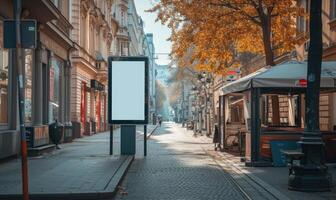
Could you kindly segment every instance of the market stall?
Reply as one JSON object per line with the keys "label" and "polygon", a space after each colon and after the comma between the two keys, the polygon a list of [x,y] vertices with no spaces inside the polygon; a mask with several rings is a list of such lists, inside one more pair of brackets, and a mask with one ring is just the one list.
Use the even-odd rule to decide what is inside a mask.
{"label": "market stall", "polygon": [[[307,62],[290,61],[286,63],[277,65],[272,67],[265,67],[251,74],[226,85],[222,88],[223,94],[220,98],[220,102],[221,110],[219,120],[222,142],[224,147],[230,145],[228,137],[236,132],[236,139],[240,137],[238,135],[244,135],[245,139],[240,139],[238,143],[244,142],[244,152],[246,159],[246,163],[254,166],[272,163],[272,146],[274,142],[285,141],[289,144],[291,141],[295,144],[300,138],[304,128],[305,104],[305,97],[307,70]],[[336,83],[336,62],[322,62],[320,106],[320,127],[326,147],[326,153],[327,161],[331,162],[336,160],[336,134],[335,130],[336,122]]]}

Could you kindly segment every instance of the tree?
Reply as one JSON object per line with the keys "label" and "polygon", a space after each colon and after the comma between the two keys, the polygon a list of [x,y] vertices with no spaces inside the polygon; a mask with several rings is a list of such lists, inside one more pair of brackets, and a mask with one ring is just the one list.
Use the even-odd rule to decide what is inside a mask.
{"label": "tree", "polygon": [[156,99],[155,97],[156,103],[156,110],[163,112],[161,111],[163,111],[164,103],[166,100],[167,99],[164,86],[158,81],[156,81]]}
{"label": "tree", "polygon": [[[192,63],[196,63],[198,69],[223,74],[226,70],[229,67],[238,65],[237,55],[241,53],[248,52],[265,55],[266,65],[274,66],[274,50],[281,52],[285,52],[294,48],[295,42],[295,19],[297,15],[302,14],[302,9],[299,9],[292,0],[186,0],[162,0],[149,11],[158,13],[158,20],[167,25],[172,31],[171,41],[173,42],[172,57],[178,60],[180,66],[187,66]],[[185,58],[186,54],[191,54],[189,61],[180,58]]]}
{"label": "tree", "polygon": [[[274,57],[275,51],[280,55],[293,49],[296,42],[296,35],[295,20],[298,15],[303,15],[303,9],[298,7],[293,0],[162,0],[149,11],[158,13],[158,20],[170,27],[172,31],[171,41],[173,42],[172,57],[178,61],[179,66],[186,66],[195,65],[198,70],[213,72],[218,74],[225,75],[228,69],[240,65],[240,55],[247,53],[251,53],[265,56],[266,65],[275,66]],[[274,110],[278,110],[278,96],[273,96],[272,106]],[[274,113],[273,120],[274,125],[280,124],[280,118],[279,114]]]}

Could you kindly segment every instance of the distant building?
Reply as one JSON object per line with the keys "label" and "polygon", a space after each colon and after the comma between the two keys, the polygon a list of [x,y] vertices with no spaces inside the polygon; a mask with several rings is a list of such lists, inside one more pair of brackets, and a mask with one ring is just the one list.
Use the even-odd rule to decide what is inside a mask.
{"label": "distant building", "polygon": [[127,4],[127,21],[128,51],[127,55],[132,56],[147,56],[149,60],[149,101],[149,119],[150,123],[155,123],[156,118],[155,103],[155,72],[156,66],[154,58],[155,53],[155,49],[153,41],[153,34],[145,34],[144,29],[144,24],[142,18],[138,14],[133,0],[129,0]]}
{"label": "distant building", "polygon": [[136,56],[143,55],[145,54],[144,49],[144,43],[145,35],[143,27],[143,22],[141,18],[137,13],[136,8],[134,2],[134,0],[129,0],[128,3],[128,21],[127,28],[128,26],[129,46],[129,55],[132,56]]}
{"label": "distant building", "polygon": [[156,83],[155,85],[156,77],[156,72],[155,53],[155,47],[153,41],[153,34],[148,32],[145,36],[144,41],[144,48],[145,54],[149,59],[149,107],[150,121],[155,124],[156,122],[156,99],[155,101],[156,93],[155,95],[156,87]]}

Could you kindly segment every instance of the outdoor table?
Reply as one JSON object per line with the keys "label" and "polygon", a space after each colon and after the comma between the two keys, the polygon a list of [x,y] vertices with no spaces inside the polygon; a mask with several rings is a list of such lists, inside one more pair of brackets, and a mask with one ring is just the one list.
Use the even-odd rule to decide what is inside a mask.
{"label": "outdoor table", "polygon": [[289,174],[291,174],[293,170],[294,167],[298,165],[297,162],[297,161],[301,162],[300,161],[304,156],[306,154],[302,153],[301,149],[296,149],[298,150],[282,150],[282,153],[286,155],[286,159],[289,167]]}

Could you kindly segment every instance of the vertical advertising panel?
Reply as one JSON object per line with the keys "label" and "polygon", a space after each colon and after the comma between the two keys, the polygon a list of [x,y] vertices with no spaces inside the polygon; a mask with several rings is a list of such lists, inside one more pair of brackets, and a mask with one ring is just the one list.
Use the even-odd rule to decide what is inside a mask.
{"label": "vertical advertising panel", "polygon": [[148,122],[148,57],[110,57],[109,60],[109,120],[110,124],[147,124]]}

